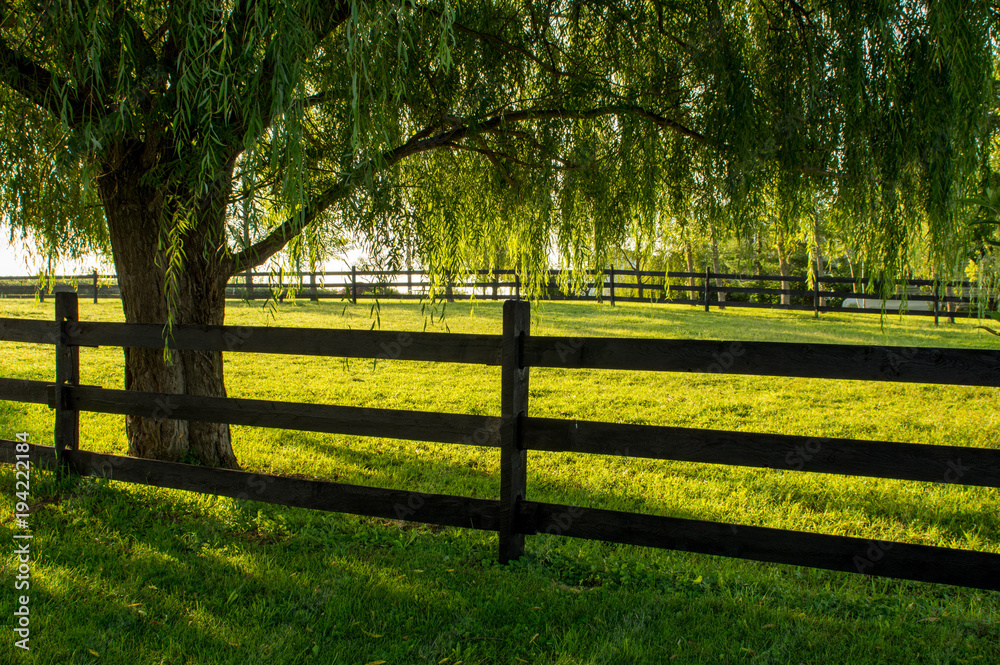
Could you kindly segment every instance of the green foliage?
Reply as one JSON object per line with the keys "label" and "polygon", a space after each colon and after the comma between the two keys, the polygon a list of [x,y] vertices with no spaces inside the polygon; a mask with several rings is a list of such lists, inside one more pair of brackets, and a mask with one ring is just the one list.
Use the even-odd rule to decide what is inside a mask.
{"label": "green foliage", "polygon": [[[184,0],[121,2],[117,0],[5,0],[0,6],[0,136],[9,147],[1,158],[0,189],[4,225],[66,255],[110,247],[100,208],[111,204],[100,188],[130,151],[143,150],[141,181],[163,196],[163,212],[157,221],[168,302],[194,256],[217,257],[229,273],[260,264],[286,248],[290,264],[319,260],[350,237],[397,266],[406,255],[439,272],[496,266],[500,256],[527,276],[556,261],[568,267],[604,266],[638,223],[652,236],[666,219],[713,225],[742,237],[752,237],[765,217],[794,229],[818,193],[830,196],[860,262],[890,277],[907,274],[918,247],[943,275],[961,268],[970,237],[959,202],[979,189],[994,130],[994,16],[987,1],[723,2],[543,2],[419,0]],[[220,197],[229,224],[213,225],[204,216]],[[249,244],[238,231],[246,201]]]}

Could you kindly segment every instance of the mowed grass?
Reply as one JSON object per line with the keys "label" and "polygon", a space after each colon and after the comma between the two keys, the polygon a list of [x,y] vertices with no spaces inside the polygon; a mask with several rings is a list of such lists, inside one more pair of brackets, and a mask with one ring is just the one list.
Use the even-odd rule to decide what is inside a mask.
{"label": "mowed grass", "polygon": [[[56,483],[49,473],[32,476],[31,652],[13,648],[13,636],[0,644],[0,660],[33,663],[565,663],[999,663],[998,593],[546,536],[528,536],[526,557],[508,567],[496,565],[496,534],[326,513],[90,479]],[[527,495],[533,499],[612,509],[1000,552],[1000,494],[994,490],[783,471],[531,452]],[[535,369],[531,371],[530,414],[539,416],[980,447],[999,446],[996,389],[693,374]],[[707,313],[690,307],[545,303],[535,309],[532,334],[655,337],[997,348],[997,342],[968,320],[936,327],[926,318],[879,317],[729,309]],[[236,397],[499,415],[499,370],[477,366],[232,353],[226,356],[227,392]],[[498,453],[484,448],[234,427],[234,448],[245,470],[412,490],[494,498],[499,491]],[[282,304],[272,316],[261,306],[230,302],[227,324],[398,330],[500,333],[500,303],[449,304],[443,322],[416,304],[349,305],[298,301]],[[3,612],[10,618],[14,605],[14,473],[0,467],[0,530],[7,545],[0,581]],[[0,376],[52,380],[54,367],[52,347],[5,343],[0,344]],[[28,431],[33,442],[51,443],[52,415],[42,406],[0,402],[0,438]],[[81,349],[82,383],[121,389],[124,366],[120,349]],[[80,419],[83,448],[124,454],[123,418],[85,413]],[[0,316],[51,319],[52,304],[2,300]],[[122,320],[119,302],[80,303],[81,320]]]}

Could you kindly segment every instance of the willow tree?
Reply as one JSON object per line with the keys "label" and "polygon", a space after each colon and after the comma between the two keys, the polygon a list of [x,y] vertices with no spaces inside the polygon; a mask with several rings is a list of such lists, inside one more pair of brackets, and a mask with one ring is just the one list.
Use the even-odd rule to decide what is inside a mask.
{"label": "willow tree", "polygon": [[[891,270],[900,271],[907,238],[926,231],[942,257],[961,235],[955,202],[977,185],[989,146],[994,52],[989,3],[952,0],[925,2],[774,0],[735,2],[679,0],[463,0],[0,0],[0,130],[4,147],[0,169],[3,225],[66,255],[95,249],[112,254],[127,321],[171,325],[223,323],[228,278],[284,252],[317,258],[333,228],[391,255],[405,244],[437,272],[462,269],[462,257],[507,257],[524,274],[537,274],[555,250],[567,266],[600,265],[634,221],[664,219],[694,190],[712,189],[716,223],[738,232],[763,212],[760,190],[777,182],[786,202],[801,197],[815,179],[835,182],[838,206],[856,216],[858,243]],[[126,423],[130,454],[230,466],[236,465],[226,426],[131,417]],[[126,388],[146,391],[224,395],[221,354],[126,349]],[[241,225],[243,206],[252,211],[248,233]]]}

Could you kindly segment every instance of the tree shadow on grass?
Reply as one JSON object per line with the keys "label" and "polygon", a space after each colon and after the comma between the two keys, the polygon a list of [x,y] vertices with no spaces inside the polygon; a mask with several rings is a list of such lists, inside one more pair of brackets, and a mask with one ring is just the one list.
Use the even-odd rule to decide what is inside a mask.
{"label": "tree shadow on grass", "polygon": [[[667,559],[679,568],[636,574],[648,550],[546,537],[529,538],[528,561],[507,568],[495,565],[495,535],[486,532],[452,529],[407,533],[391,522],[227,499],[216,502],[177,491],[87,480],[71,490],[71,498],[38,512],[34,526],[41,558],[35,567],[40,584],[38,609],[49,655],[38,649],[35,662],[98,662],[88,651],[100,653],[100,662],[131,663],[139,654],[164,663],[349,662],[437,662],[462,658],[468,663],[531,662],[597,663],[665,662],[684,644],[695,662],[741,662],[732,644],[759,651],[781,648],[768,663],[792,656],[824,663],[865,651],[863,602],[847,599],[834,618],[807,606],[830,594],[806,590],[802,581],[783,582],[773,571],[794,568],[734,564],[745,581],[731,587],[691,582],[710,559],[684,555]],[[920,587],[887,601],[892,608],[868,608],[882,623],[922,593]],[[915,624],[910,636],[943,645],[948,638],[938,625]],[[578,489],[566,491],[569,503],[614,499]],[[883,642],[889,654],[903,651],[904,643]],[[847,595],[860,581],[837,591]],[[595,565],[601,574],[587,578]]]}

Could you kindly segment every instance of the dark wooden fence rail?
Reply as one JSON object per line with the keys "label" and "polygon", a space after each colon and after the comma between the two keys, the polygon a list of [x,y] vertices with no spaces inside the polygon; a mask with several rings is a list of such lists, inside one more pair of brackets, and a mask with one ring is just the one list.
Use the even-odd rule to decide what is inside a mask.
{"label": "dark wooden fence rail", "polygon": [[[468,335],[232,327],[179,326],[167,343],[174,348],[266,353],[287,353],[485,364],[501,366],[501,412],[500,417],[132,392],[79,385],[79,347],[98,346],[160,347],[165,343],[159,326],[76,321],[76,293],[56,294],[57,322],[0,319],[0,340],[55,345],[56,383],[0,378],[0,399],[47,404],[56,410],[54,447],[0,440],[0,461],[12,463],[17,452],[29,451],[33,462],[78,474],[300,507],[495,531],[499,534],[499,559],[505,562],[523,555],[525,535],[545,533],[923,581],[1000,590],[1000,554],[534,502],[526,497],[529,450],[622,456],[1000,488],[1000,450],[554,419],[529,416],[527,399],[530,367],[545,367],[722,373],[1000,387],[999,351],[782,343],[551,337],[531,337],[528,302],[505,302],[502,335]],[[88,411],[440,442],[498,448],[501,461],[498,499],[484,499],[314,481],[80,451],[78,413]]]}
{"label": "dark wooden fence rail", "polygon": [[[974,285],[968,282],[943,283],[931,280],[912,280],[898,286],[894,300],[905,300],[902,307],[892,302],[886,309],[881,296],[866,292],[856,279],[839,277],[822,277],[810,282],[809,277],[726,273],[622,270],[612,267],[604,271],[586,270],[580,292],[570,293],[560,288],[560,271],[550,270],[540,278],[541,298],[552,300],[580,300],[616,302],[650,302],[704,306],[773,308],[822,312],[882,313],[887,309],[909,315],[953,318],[957,313],[972,313]],[[323,299],[419,299],[428,298],[432,284],[428,272],[354,270],[275,274],[269,273],[244,273],[234,278],[227,288],[228,297],[254,299],[275,294],[282,299],[290,294],[316,301]],[[449,300],[480,299],[520,299],[524,288],[521,279],[513,270],[480,271],[448,279],[446,284],[438,284],[438,296]],[[96,274],[54,277],[47,285],[71,285],[81,296],[121,297],[114,276]],[[48,290],[39,288],[40,278],[0,277],[0,297],[46,297]],[[830,302],[852,299],[858,306],[846,308]],[[761,286],[768,283],[787,284],[788,288]],[[768,301],[779,296],[789,303]]]}

